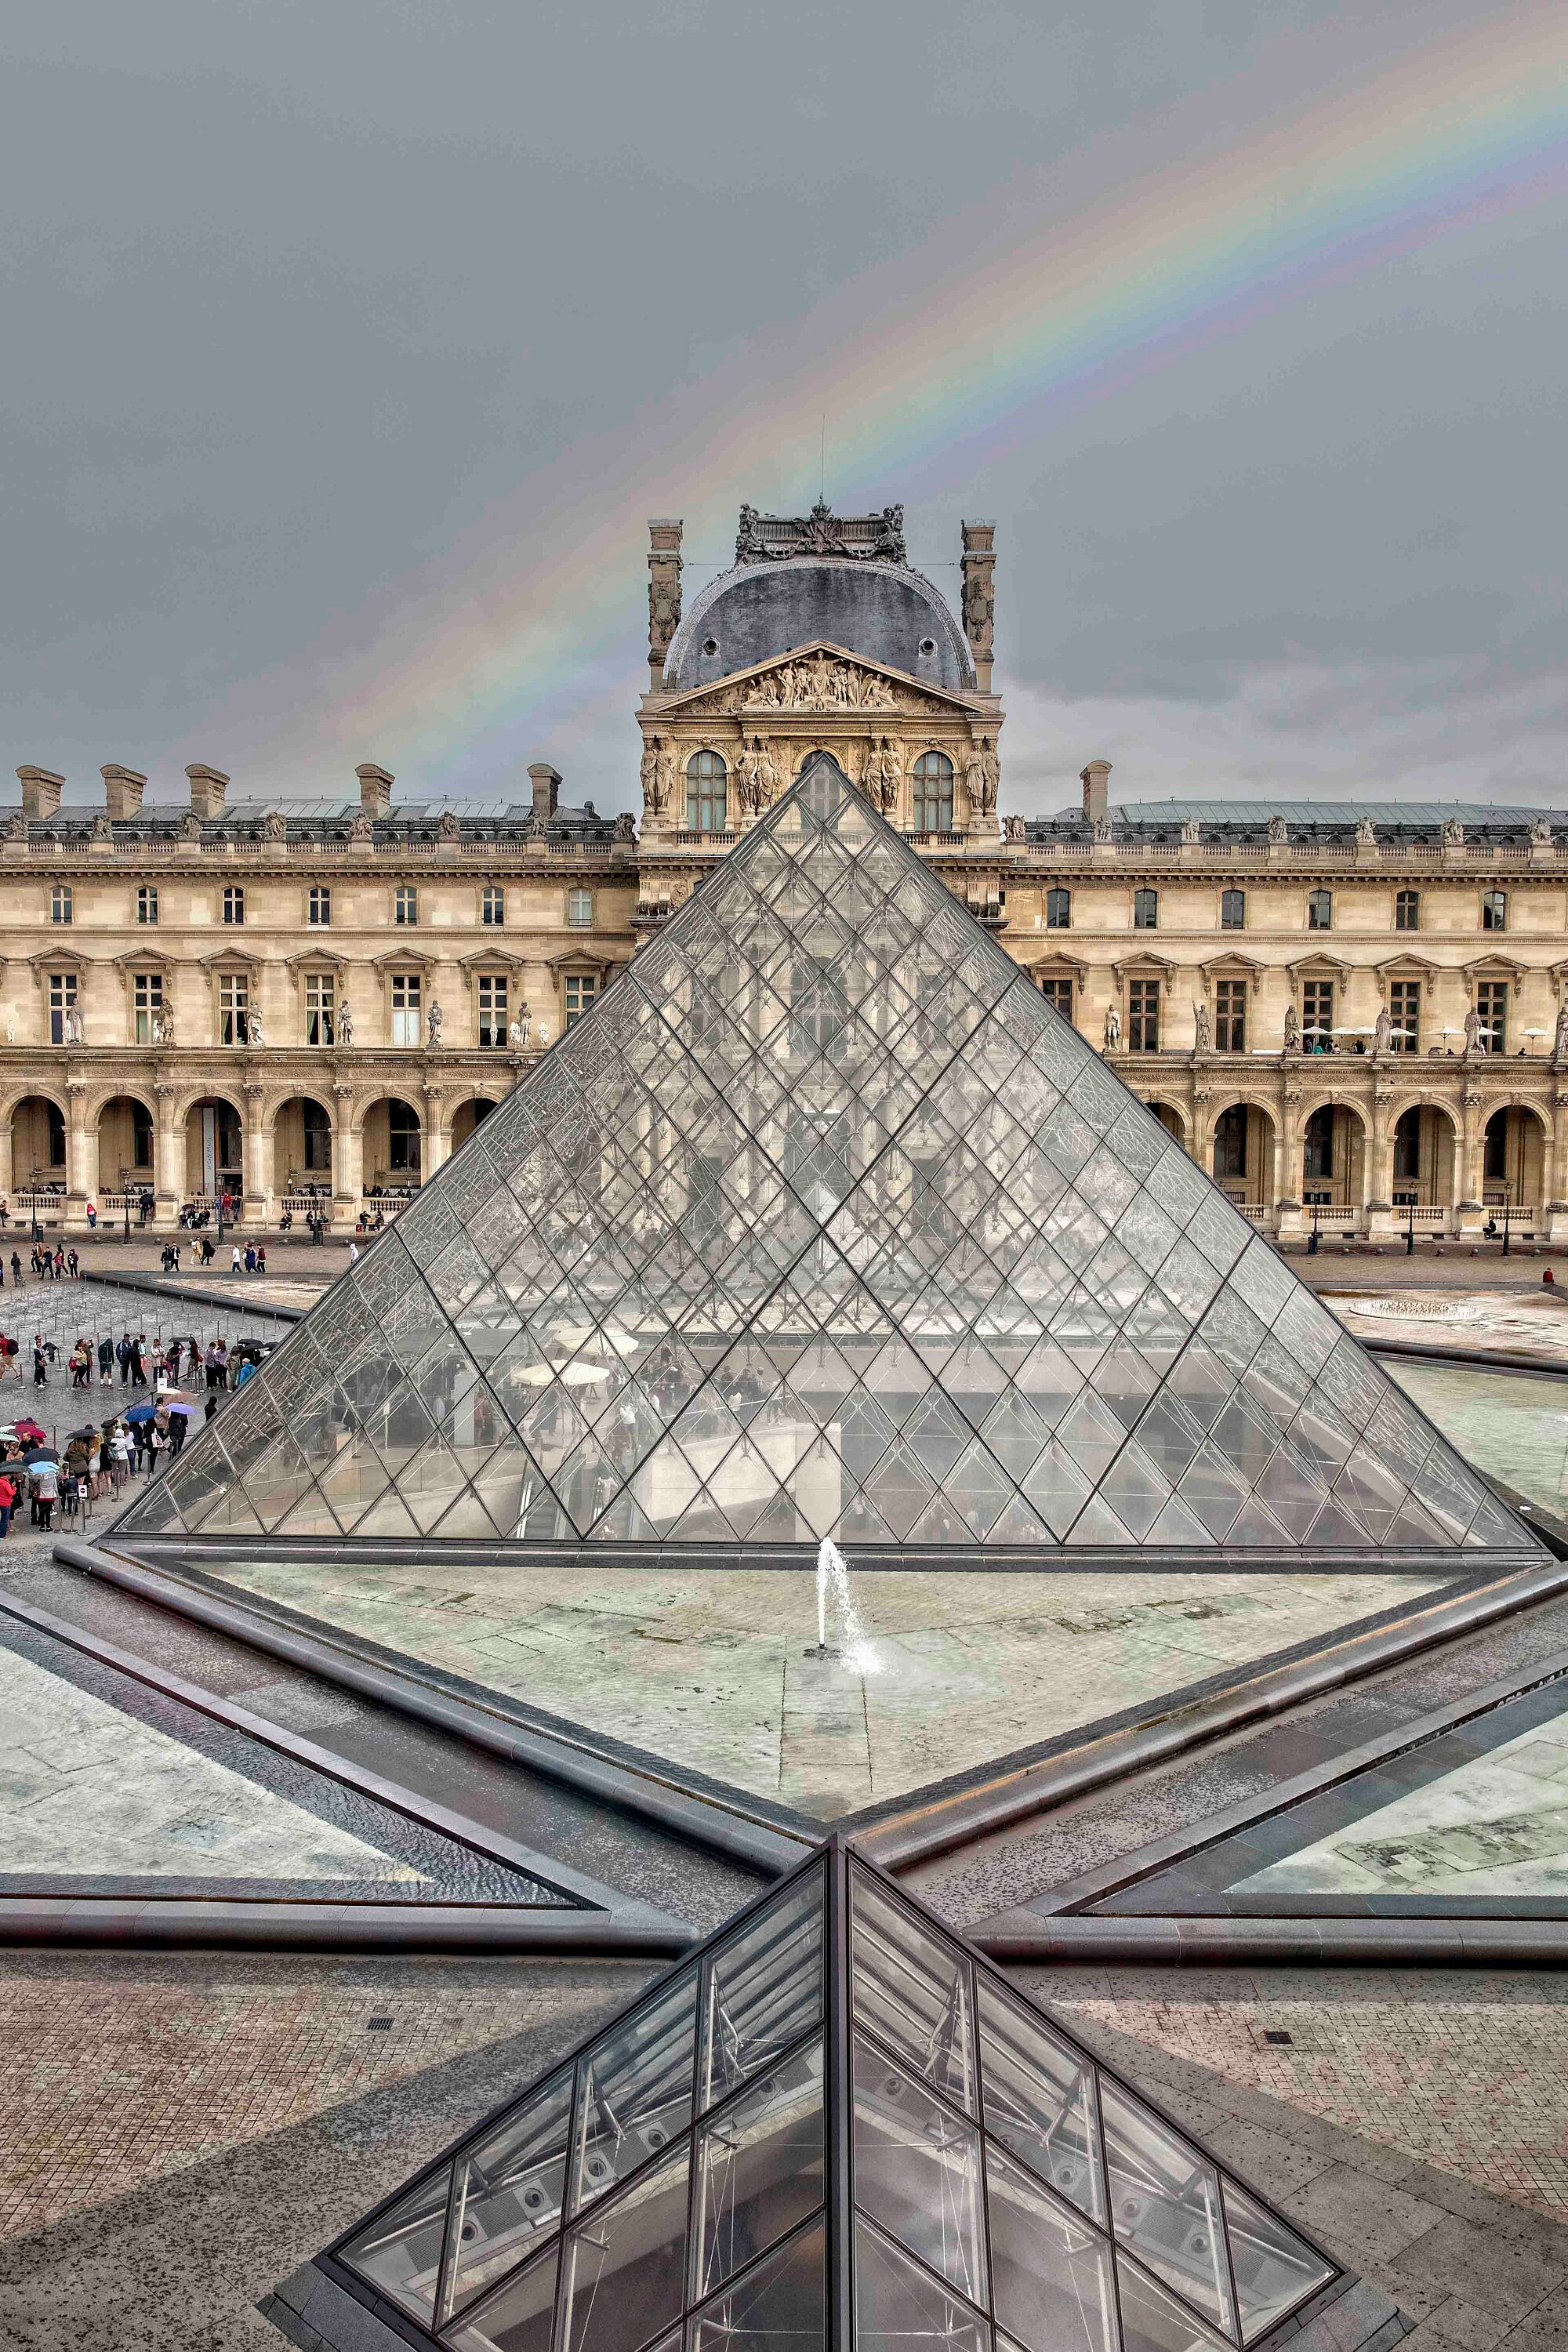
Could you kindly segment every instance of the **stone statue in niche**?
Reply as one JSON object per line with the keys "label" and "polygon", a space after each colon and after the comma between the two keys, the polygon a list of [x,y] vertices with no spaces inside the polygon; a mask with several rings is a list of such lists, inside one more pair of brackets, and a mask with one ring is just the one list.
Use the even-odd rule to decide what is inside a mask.
{"label": "stone statue in niche", "polygon": [[1442,843],[1446,848],[1463,848],[1467,840],[1463,823],[1454,817],[1445,821],[1442,829]]}
{"label": "stone statue in niche", "polygon": [[1556,1021],[1552,1051],[1554,1059],[1560,1061],[1568,1060],[1568,998],[1560,1006]]}
{"label": "stone statue in niche", "polygon": [[1111,823],[1108,815],[1095,816],[1092,822],[1092,839],[1095,844],[1102,845],[1110,845],[1113,838]]}
{"label": "stone statue in niche", "polygon": [[902,781],[902,758],[891,737],[883,736],[877,766],[878,800],[883,814],[890,818],[897,814]]}
{"label": "stone statue in niche", "polygon": [[438,1001],[433,996],[429,1003],[427,1018],[427,1037],[429,1046],[434,1049],[441,1046],[444,1014]]}
{"label": "stone statue in niche", "polygon": [[1283,1050],[1289,1054],[1300,1051],[1300,1015],[1296,1005],[1293,1001],[1287,1006],[1284,1018]]}
{"label": "stone statue in niche", "polygon": [[742,811],[745,815],[755,816],[763,806],[762,780],[763,759],[760,737],[744,741],[736,761],[737,792]]}
{"label": "stone statue in niche", "polygon": [[1268,839],[1270,845],[1279,845],[1289,841],[1289,829],[1283,816],[1274,815],[1268,822]]}
{"label": "stone statue in niche", "polygon": [[1202,1055],[1212,1052],[1212,1027],[1209,1008],[1205,1002],[1194,1004],[1194,1051]]}
{"label": "stone statue in niche", "polygon": [[1188,818],[1182,821],[1180,840],[1184,845],[1197,845],[1201,840],[1200,828],[1197,819]]}
{"label": "stone statue in niche", "polygon": [[1355,838],[1358,847],[1376,847],[1377,837],[1374,824],[1368,818],[1363,817],[1356,822]]}
{"label": "stone statue in niche", "polygon": [[250,1046],[258,1048],[266,1046],[266,1040],[261,1014],[258,1010],[251,1009],[248,1013],[247,1020],[247,1042]]}
{"label": "stone statue in niche", "polygon": [[635,824],[631,813],[623,811],[616,816],[613,831],[613,838],[618,842],[630,842],[636,839]]}
{"label": "stone statue in niche", "polygon": [[1389,1050],[1392,1035],[1392,1021],[1386,1005],[1380,1008],[1375,1021],[1373,1045],[1373,1054],[1383,1054]]}
{"label": "stone statue in niche", "polygon": [[1122,1037],[1122,1026],[1119,1006],[1113,1000],[1108,1006],[1105,1017],[1103,1034],[1103,1050],[1107,1053],[1116,1052],[1121,1048]]}
{"label": "stone statue in niche", "polygon": [[172,1046],[176,1042],[174,1015],[172,1004],[165,1003],[154,1012],[153,1023],[153,1041],[154,1045],[163,1047]]}
{"label": "stone statue in niche", "polygon": [[1532,845],[1549,848],[1552,845],[1552,829],[1549,819],[1542,817],[1531,821],[1529,830],[1529,837]]}
{"label": "stone statue in niche", "polygon": [[342,1046],[352,1046],[353,1040],[353,1028],[352,1009],[345,1000],[340,1007],[336,1026],[337,1043]]}
{"label": "stone statue in niche", "polygon": [[509,1045],[515,1051],[526,1050],[530,1045],[531,1015],[527,1003],[520,1005],[509,1026],[508,1038]]}
{"label": "stone statue in niche", "polygon": [[1005,837],[1009,843],[1023,843],[1026,839],[1025,821],[1020,814],[1009,814],[1005,821]]}
{"label": "stone statue in niche", "polygon": [[1488,1041],[1479,1007],[1472,1004],[1467,1013],[1464,1024],[1465,1050],[1468,1055],[1485,1055],[1488,1050]]}
{"label": "stone statue in niche", "polygon": [[81,1047],[85,1042],[84,1027],[80,1008],[73,1003],[66,1007],[64,1022],[64,1044],[69,1047]]}
{"label": "stone statue in niche", "polygon": [[984,813],[984,796],[985,786],[984,760],[981,743],[977,740],[971,747],[964,763],[964,781],[972,814],[977,816]]}
{"label": "stone statue in niche", "polygon": [[262,820],[260,830],[263,837],[269,842],[276,842],[284,839],[286,831],[285,821],[280,812],[272,809],[266,813]]}
{"label": "stone statue in niche", "polygon": [[655,812],[661,814],[669,809],[673,799],[676,782],[677,761],[674,745],[666,738],[659,742],[656,761]]}
{"label": "stone statue in niche", "polygon": [[374,835],[374,822],[370,813],[362,807],[353,813],[349,828],[349,836],[352,842],[362,843],[370,841]]}
{"label": "stone statue in niche", "polygon": [[777,756],[778,747],[759,737],[757,742],[760,758],[758,775],[759,807],[767,808],[779,794],[781,774],[787,774],[787,763],[781,765]]}

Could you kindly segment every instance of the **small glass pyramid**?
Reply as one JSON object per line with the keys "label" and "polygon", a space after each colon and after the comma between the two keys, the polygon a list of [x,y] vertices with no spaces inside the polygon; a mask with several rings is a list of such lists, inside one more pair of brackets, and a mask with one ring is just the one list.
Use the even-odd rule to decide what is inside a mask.
{"label": "small glass pyramid", "polygon": [[915,2338],[976,2352],[1207,2352],[1253,2347],[1338,2275],[1337,2266],[880,1874],[835,1839],[568,2061],[503,2108],[317,2261],[317,2268],[411,2336],[464,2352],[905,2352]]}
{"label": "small glass pyramid", "polygon": [[932,1549],[1418,1553],[1539,1547],[824,752],[245,1389],[115,1525],[124,1535],[631,1544]]}

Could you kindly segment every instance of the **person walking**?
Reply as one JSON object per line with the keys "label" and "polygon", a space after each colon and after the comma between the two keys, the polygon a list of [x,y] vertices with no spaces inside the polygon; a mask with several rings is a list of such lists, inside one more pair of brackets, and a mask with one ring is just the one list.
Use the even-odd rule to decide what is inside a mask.
{"label": "person walking", "polygon": [[128,1385],[131,1378],[131,1366],[132,1352],[132,1343],[129,1329],[125,1328],[115,1351],[120,1370],[121,1385]]}
{"label": "person walking", "polygon": [[8,1536],[12,1515],[18,1498],[17,1484],[8,1461],[0,1465],[0,1540]]}
{"label": "person walking", "polygon": [[84,1335],[79,1336],[69,1360],[73,1389],[79,1390],[85,1389],[89,1384],[92,1364],[92,1356],[89,1342]]}
{"label": "person walking", "polygon": [[74,1245],[67,1252],[67,1267],[69,1277],[73,1279],[79,1279],[79,1255]]}
{"label": "person walking", "polygon": [[9,1259],[14,1287],[20,1287],[22,1279],[22,1270],[19,1254],[14,1249]]}
{"label": "person walking", "polygon": [[111,1337],[106,1334],[101,1336],[97,1345],[97,1359],[100,1385],[112,1385],[114,1374],[114,1344]]}
{"label": "person walking", "polygon": [[37,1510],[37,1523],[42,1530],[47,1532],[52,1528],[54,1508],[58,1492],[58,1474],[57,1463],[45,1457],[36,1465],[33,1474]]}
{"label": "person walking", "polygon": [[33,1345],[34,1385],[38,1388],[47,1384],[47,1348],[42,1331],[36,1332]]}
{"label": "person walking", "polygon": [[138,1388],[147,1387],[146,1341],[145,1333],[139,1333],[132,1346],[132,1386]]}

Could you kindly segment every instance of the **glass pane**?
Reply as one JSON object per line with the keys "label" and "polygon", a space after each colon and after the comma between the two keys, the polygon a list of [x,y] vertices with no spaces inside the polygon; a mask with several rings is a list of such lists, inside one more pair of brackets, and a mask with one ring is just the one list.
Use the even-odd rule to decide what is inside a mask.
{"label": "glass pane", "polygon": [[555,2246],[500,2291],[492,2302],[443,2339],[461,2352],[550,2352],[560,2248]]}
{"label": "glass pane", "polygon": [[1225,2339],[1214,2334],[1150,2277],[1119,2253],[1117,2263],[1123,2352],[1223,2352]]}
{"label": "glass pane", "polygon": [[857,2018],[879,2034],[922,2078],[973,2112],[974,2103],[971,2046],[968,1962],[918,1925],[912,1916],[857,1869],[852,1874],[854,2004]]}
{"label": "glass pane", "polygon": [[939,2283],[894,2249],[881,2235],[858,2218],[855,2235],[855,2309],[857,2352],[989,2352],[991,2332],[987,2325]]}
{"label": "glass pane", "polygon": [[819,2352],[824,2342],[825,2294],[825,2232],[820,2222],[798,2235],[706,2309],[692,2325],[691,2352]]}
{"label": "glass pane", "polygon": [[574,2231],[567,2244],[566,2352],[630,2352],[673,2325],[682,2306],[686,2259],[689,2145],[683,2145],[614,2200],[599,2208]]}
{"label": "glass pane", "polygon": [[1221,2186],[1243,2341],[1252,2342],[1304,2297],[1322,2285],[1333,2275],[1331,2268],[1278,2217],[1265,2210],[1241,2189],[1226,2179]]}
{"label": "glass pane", "polygon": [[984,2301],[984,2277],[980,2208],[980,2149],[978,2134],[857,2034],[854,2041],[854,2155],[856,2203],[972,2301]]}
{"label": "glass pane", "polygon": [[1111,2254],[1109,2244],[1055,2202],[1026,2172],[993,2148],[987,2155],[987,2207],[992,2272],[992,2306],[995,2322],[1034,2352],[1113,2352],[1116,2344]]}
{"label": "glass pane", "polygon": [[429,2322],[433,2317],[451,2180],[450,2166],[417,2186],[359,2234],[341,2255],[344,2263],[416,2318]]}
{"label": "glass pane", "polygon": [[576,2202],[600,2195],[684,2129],[691,2118],[695,2036],[697,1979],[694,1971],[685,1974],[654,2003],[609,2033],[583,2061],[584,2086],[577,2136]]}
{"label": "glass pane", "polygon": [[1001,2140],[1070,2202],[1102,2223],[1105,2219],[1090,2069],[1063,2043],[983,1977],[979,1988],[979,2022],[984,2126],[989,2136]]}
{"label": "glass pane", "polygon": [[705,2105],[722,2096],[803,2034],[820,2012],[822,1995],[822,1932],[823,1874],[819,1868],[768,1908],[712,1958],[707,1991],[704,2044]]}
{"label": "glass pane", "polygon": [[823,2200],[822,2046],[817,2041],[782,2062],[708,2125],[700,2137],[698,2158],[698,2293],[706,2295],[814,2210]]}
{"label": "glass pane", "polygon": [[1112,2218],[1116,2234],[1212,2321],[1228,2329],[1230,2319],[1216,2176],[1211,2167],[1172,2131],[1101,2075],[1101,2105]]}
{"label": "glass pane", "polygon": [[456,2308],[528,2255],[543,2232],[555,2228],[562,2216],[573,2077],[568,2074],[506,2118],[482,2145],[459,2162],[454,2216],[455,2251],[446,2307]]}

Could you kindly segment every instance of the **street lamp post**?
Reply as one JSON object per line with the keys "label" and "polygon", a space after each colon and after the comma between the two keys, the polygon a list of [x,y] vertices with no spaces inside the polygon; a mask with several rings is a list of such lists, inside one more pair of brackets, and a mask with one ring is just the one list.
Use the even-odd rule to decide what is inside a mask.
{"label": "street lamp post", "polygon": [[1409,1196],[1407,1203],[1407,1229],[1405,1238],[1405,1253],[1407,1256],[1414,1255],[1415,1199],[1413,1192]]}
{"label": "street lamp post", "polygon": [[1312,1214],[1312,1223],[1308,1245],[1308,1254],[1314,1256],[1319,1253],[1320,1245],[1319,1202],[1315,1196],[1310,1204]]}

